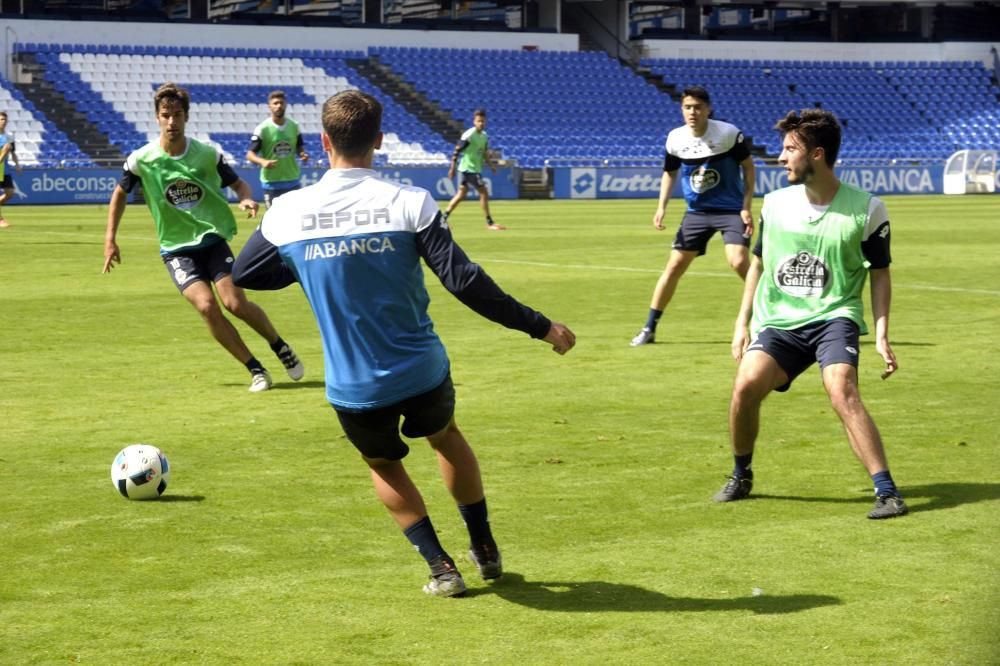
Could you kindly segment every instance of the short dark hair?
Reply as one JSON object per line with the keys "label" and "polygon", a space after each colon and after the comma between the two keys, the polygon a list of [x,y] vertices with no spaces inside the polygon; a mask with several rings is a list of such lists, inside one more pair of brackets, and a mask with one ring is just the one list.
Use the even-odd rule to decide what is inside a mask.
{"label": "short dark hair", "polygon": [[485,118],[487,115],[486,109],[482,108],[476,108],[473,113],[473,117],[480,117],[480,116]]}
{"label": "short dark hair", "polygon": [[682,92],[681,99],[688,97],[693,97],[702,101],[706,104],[710,105],[711,101],[709,93],[704,87],[696,85],[685,87]]}
{"label": "short dark hair", "polygon": [[268,103],[273,99],[277,98],[284,99],[286,98],[286,93],[282,90],[274,90],[269,93],[268,98]]}
{"label": "short dark hair", "polygon": [[841,142],[841,127],[836,117],[832,112],[822,109],[811,108],[802,110],[799,114],[792,110],[782,119],[777,122],[775,127],[783,136],[793,132],[809,151],[819,147],[824,149],[824,159],[827,165],[832,168],[836,162]]}
{"label": "short dark hair", "polygon": [[322,122],[323,128],[337,154],[347,157],[361,157],[371,150],[381,130],[382,106],[375,97],[357,90],[347,90],[334,95],[325,101],[322,111]]}
{"label": "short dark hair", "polygon": [[154,94],[154,110],[158,113],[162,103],[166,101],[175,101],[180,103],[185,114],[189,113],[190,103],[190,97],[188,91],[182,87],[172,82],[166,82],[157,89]]}
{"label": "short dark hair", "polygon": [[8,118],[8,115],[6,111],[0,111],[0,117],[7,118]]}

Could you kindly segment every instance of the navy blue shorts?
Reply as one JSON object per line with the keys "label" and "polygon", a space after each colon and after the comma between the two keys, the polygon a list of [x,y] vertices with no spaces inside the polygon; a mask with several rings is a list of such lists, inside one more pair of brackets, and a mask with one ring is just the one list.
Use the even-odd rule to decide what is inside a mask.
{"label": "navy blue shorts", "polygon": [[792,330],[768,328],[762,329],[746,351],[760,350],[773,357],[789,379],[787,383],[777,388],[776,391],[787,391],[794,380],[814,363],[818,363],[821,369],[833,364],[844,363],[858,367],[860,334],[858,325],[848,318],[837,318],[827,321],[814,323]]}
{"label": "navy blue shorts", "polygon": [[725,244],[738,244],[749,248],[750,238],[745,235],[745,226],[739,213],[687,211],[682,219],[681,223],[672,245],[673,249],[688,251],[697,251],[699,256],[705,254],[708,242],[716,232],[721,232]]}
{"label": "navy blue shorts", "polygon": [[387,407],[357,412],[340,410],[334,407],[342,427],[347,437],[365,458],[380,458],[390,460],[400,460],[408,454],[410,448],[400,437],[400,417],[404,419],[401,430],[407,438],[427,437],[443,430],[453,419],[455,404],[455,390],[449,373],[442,383],[432,390]]}
{"label": "navy blue shorts", "polygon": [[472,187],[478,191],[482,191],[485,186],[482,180],[480,172],[471,172],[459,171],[460,179],[460,184],[463,185]]}
{"label": "navy blue shorts", "polygon": [[7,189],[12,189],[15,187],[11,174],[5,174],[0,182],[0,188]]}
{"label": "navy blue shorts", "polygon": [[270,208],[273,200],[284,194],[300,189],[300,185],[297,185],[289,188],[275,189],[263,189],[263,195],[265,207]]}
{"label": "navy blue shorts", "polygon": [[182,292],[195,281],[216,282],[231,274],[234,258],[231,249],[225,240],[220,240],[212,244],[188,250],[183,249],[161,255],[163,261],[176,287]]}

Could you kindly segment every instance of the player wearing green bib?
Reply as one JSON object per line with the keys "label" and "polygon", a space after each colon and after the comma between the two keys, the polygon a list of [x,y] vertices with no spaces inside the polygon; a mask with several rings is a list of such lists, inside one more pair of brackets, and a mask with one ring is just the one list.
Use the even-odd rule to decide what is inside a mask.
{"label": "player wearing green bib", "polygon": [[279,89],[269,93],[268,104],[271,116],[256,127],[251,138],[250,146],[246,154],[246,159],[261,167],[260,179],[264,194],[265,204],[269,209],[273,199],[285,193],[299,188],[301,172],[296,157],[304,164],[310,159],[304,148],[303,138],[296,122],[286,116],[287,103],[285,93]]}
{"label": "player wearing green bib", "polygon": [[446,223],[450,213],[466,198],[470,186],[477,190],[488,230],[505,230],[505,227],[495,223],[490,215],[488,189],[482,180],[481,175],[484,164],[489,166],[492,172],[496,174],[496,168],[490,157],[488,135],[485,131],[486,123],[486,111],[478,108],[474,113],[474,126],[463,133],[455,148],[448,172],[449,181],[455,177],[456,162],[461,158],[458,168],[461,175],[458,190],[442,215]]}
{"label": "player wearing green bib", "polygon": [[250,351],[233,325],[222,313],[219,302],[231,313],[248,324],[267,341],[293,380],[298,381],[304,374],[303,366],[293,351],[278,334],[262,308],[247,299],[243,289],[234,285],[231,277],[233,256],[228,244],[237,231],[236,221],[221,188],[230,187],[239,197],[239,208],[255,218],[258,208],[248,184],[239,177],[215,149],[184,135],[190,103],[187,90],[166,82],[154,95],[154,106],[160,131],[160,138],[132,153],[126,161],[122,178],[114,190],[110,201],[105,243],[103,272],[107,273],[122,259],[116,236],[127,202],[128,193],[140,182],[159,238],[162,258],[169,274],[180,292],[201,315],[215,339],[251,372],[251,392],[265,391],[273,385],[270,375]]}
{"label": "player wearing green bib", "polygon": [[810,108],[799,115],[792,111],[776,125],[783,134],[783,150],[778,161],[785,167],[790,186],[766,195],[762,209],[760,231],[749,271],[732,343],[733,356],[740,362],[729,411],[730,433],[735,462],[733,474],[713,499],[721,503],[747,498],[753,486],[752,458],[759,427],[760,404],[772,390],[787,391],[792,381],[814,363],[819,364],[825,390],[845,429],[851,447],[873,480],[876,499],[868,518],[881,519],[904,515],[908,510],[890,474],[879,431],[862,402],[858,388],[859,336],[867,331],[863,316],[862,290],[870,275],[876,350],[885,362],[884,380],[899,368],[888,338],[891,295],[889,219],[880,199],[840,182],[833,170],[841,140],[840,126],[832,112]]}

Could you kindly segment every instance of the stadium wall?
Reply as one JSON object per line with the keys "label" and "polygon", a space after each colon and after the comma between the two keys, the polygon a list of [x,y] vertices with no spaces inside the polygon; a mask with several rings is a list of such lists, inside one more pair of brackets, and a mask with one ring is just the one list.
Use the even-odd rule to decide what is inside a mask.
{"label": "stadium wall", "polygon": [[[596,199],[657,198],[663,172],[661,168],[560,168],[554,170],[553,179],[554,195],[555,199]],[[835,170],[842,181],[875,194],[943,194],[943,165],[925,166],[839,167]],[[788,185],[786,171],[781,167],[757,166],[755,170],[755,195],[760,196]],[[681,196],[679,184],[673,193],[674,198]]]}
{"label": "stadium wall", "polygon": [[[8,205],[107,203],[122,174],[120,169],[25,168],[20,172],[12,174],[15,193]],[[376,168],[383,179],[426,189],[438,200],[447,201],[457,192],[455,179],[447,178],[447,168]],[[493,174],[484,175],[483,179],[493,199],[517,199],[519,195],[517,170],[502,166]],[[259,180],[259,169],[236,168],[236,173],[252,187],[256,201],[264,200]],[[318,181],[325,171],[321,169],[304,169],[302,176],[303,185],[309,185]],[[473,190],[467,198],[477,198]],[[231,191],[226,192],[234,200]]]}
{"label": "stadium wall", "polygon": [[783,60],[864,62],[887,61],[961,61],[978,60],[992,70],[993,64],[991,47],[1000,51],[1000,42],[884,43],[822,42],[719,41],[713,40],[648,40],[642,40],[642,56],[648,58],[693,58],[716,59]]}
{"label": "stadium wall", "polygon": [[[14,175],[15,195],[7,205],[106,203],[121,174],[119,169],[49,169],[27,168]],[[555,168],[553,172],[553,191],[555,199],[654,199],[658,196],[662,170],[658,168]],[[839,167],[836,172],[844,182],[878,194],[943,194],[943,165],[926,166]],[[455,180],[447,178],[447,169],[439,167],[377,169],[384,179],[427,189],[439,201],[448,201],[456,191]],[[519,198],[518,170],[504,167],[491,176],[483,176],[492,198],[509,200]],[[788,185],[785,170],[779,167],[757,166],[755,180],[755,193],[759,196]],[[256,199],[262,200],[257,169],[238,168],[237,173],[252,186]],[[307,185],[316,182],[324,174],[322,169],[305,169],[302,182]],[[996,190],[1000,193],[1000,171]],[[673,195],[680,197],[680,186]]]}

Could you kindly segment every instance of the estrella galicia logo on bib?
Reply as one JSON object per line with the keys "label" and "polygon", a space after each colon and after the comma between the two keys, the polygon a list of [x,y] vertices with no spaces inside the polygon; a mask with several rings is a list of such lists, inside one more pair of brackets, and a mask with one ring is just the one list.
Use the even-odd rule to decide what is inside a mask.
{"label": "estrella galicia logo on bib", "polygon": [[184,180],[177,180],[170,184],[165,191],[165,196],[168,202],[176,208],[183,210],[188,210],[198,205],[204,196],[204,190],[196,183]]}
{"label": "estrella galicia logo on bib", "polygon": [[711,168],[706,168],[704,165],[690,174],[690,184],[693,191],[697,193],[703,193],[713,188],[718,185],[721,179],[718,171]]}
{"label": "estrella galicia logo on bib", "polygon": [[830,270],[819,258],[806,251],[801,251],[779,263],[775,275],[775,281],[777,285],[784,293],[797,297],[821,296],[830,280]]}
{"label": "estrella galicia logo on bib", "polygon": [[293,152],[291,143],[287,140],[283,139],[277,142],[274,146],[273,153],[275,158],[284,158],[290,156]]}

